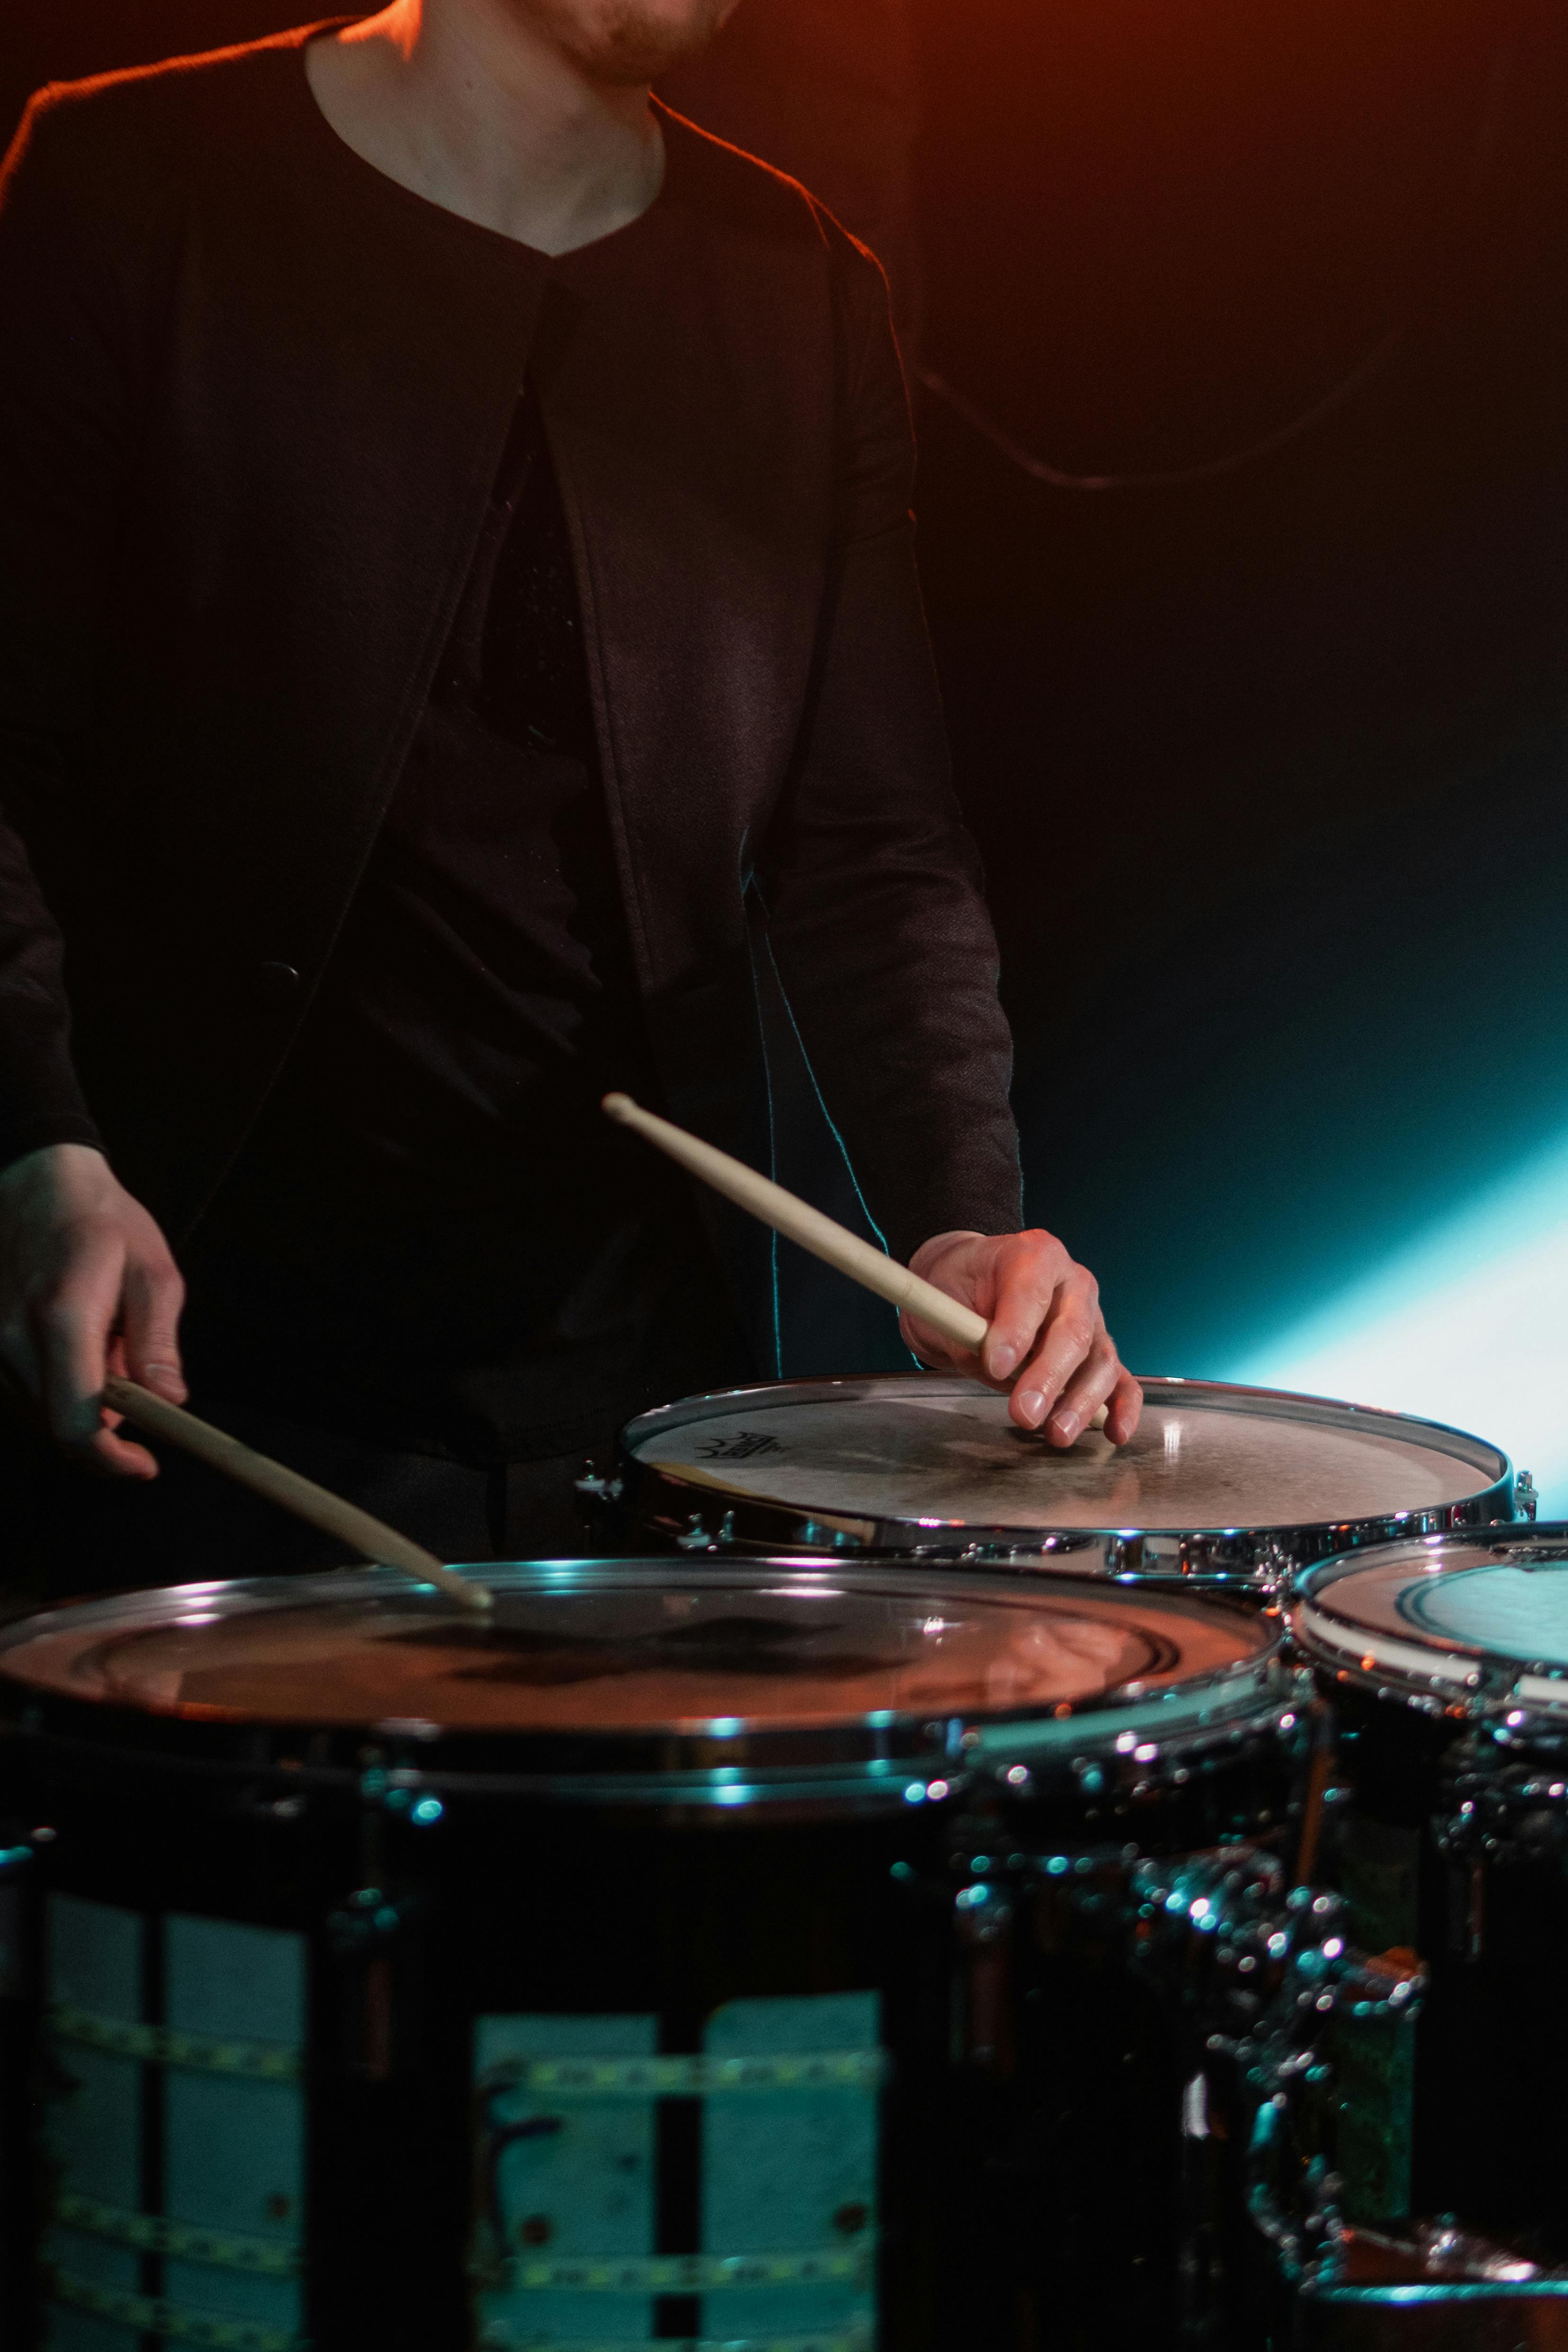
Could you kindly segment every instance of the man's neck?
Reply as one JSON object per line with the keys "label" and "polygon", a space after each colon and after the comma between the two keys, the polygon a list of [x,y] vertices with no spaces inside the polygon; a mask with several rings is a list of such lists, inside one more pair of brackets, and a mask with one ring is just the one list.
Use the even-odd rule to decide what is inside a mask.
{"label": "man's neck", "polygon": [[312,93],[328,123],[350,148],[388,177],[449,211],[553,256],[570,251],[621,228],[648,208],[658,193],[664,168],[663,142],[644,89],[598,83],[499,0],[397,0],[382,13],[309,45],[304,61]]}

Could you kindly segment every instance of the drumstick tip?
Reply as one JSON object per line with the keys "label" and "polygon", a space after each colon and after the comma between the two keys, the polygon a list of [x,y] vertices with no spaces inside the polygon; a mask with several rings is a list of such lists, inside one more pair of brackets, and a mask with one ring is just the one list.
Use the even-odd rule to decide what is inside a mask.
{"label": "drumstick tip", "polygon": [[[489,1586],[477,1579],[471,1580],[450,1568],[433,1564],[422,1580],[427,1586],[460,1608],[476,1614],[486,1614],[494,1609],[494,1593]],[[404,1570],[404,1573],[413,1573],[413,1570]],[[381,1563],[393,1566],[397,1563]]]}
{"label": "drumstick tip", "polygon": [[613,1091],[602,1097],[601,1108],[610,1118],[619,1123],[627,1123],[628,1115],[636,1111],[637,1106],[632,1097],[623,1092]]}

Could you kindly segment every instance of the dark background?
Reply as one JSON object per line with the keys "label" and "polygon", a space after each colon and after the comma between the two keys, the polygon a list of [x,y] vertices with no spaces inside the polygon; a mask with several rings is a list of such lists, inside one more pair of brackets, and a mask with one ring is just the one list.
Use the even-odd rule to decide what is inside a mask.
{"label": "dark background", "polygon": [[[1568,866],[1564,367],[1568,351],[1568,13],[1534,0],[747,0],[716,56],[671,85],[676,103],[809,178],[890,260],[916,386],[923,566],[963,797],[987,859],[1015,1029],[1031,1210],[1098,1270],[1124,1353],[1145,1368],[1215,1372],[1568,1125],[1563,898]],[[12,117],[37,81],[248,37],[294,20],[285,0],[11,0],[0,45],[0,99]]]}
{"label": "dark background", "polygon": [[936,402],[925,403],[922,516],[927,585],[965,799],[987,856],[1019,1052],[1018,1095],[1034,1207],[1098,1270],[1129,1360],[1187,1372],[1215,1371],[1568,1124],[1564,539],[1565,20],[1561,9],[1453,0],[1323,0],[1286,9],[1115,0],[1070,6],[994,0],[952,11],[922,2],[926,120],[918,175],[927,257],[925,358],[1030,449],[1068,470],[1123,474],[1197,467],[1310,419],[1251,461],[1173,486],[1066,491],[1028,479]]}

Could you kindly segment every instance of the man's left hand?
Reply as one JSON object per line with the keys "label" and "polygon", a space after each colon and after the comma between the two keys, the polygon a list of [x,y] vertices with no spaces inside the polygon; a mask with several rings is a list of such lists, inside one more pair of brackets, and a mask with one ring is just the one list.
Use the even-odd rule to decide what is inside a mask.
{"label": "man's left hand", "polygon": [[1053,1445],[1072,1444],[1103,1402],[1107,1408],[1105,1435],[1115,1444],[1126,1444],[1137,1427],[1144,1398],[1138,1383],[1122,1365],[1100,1309],[1097,1281],[1051,1233],[1037,1229],[1002,1236],[955,1231],[931,1238],[914,1255],[911,1270],[986,1318],[991,1328],[980,1357],[961,1349],[907,1313],[900,1318],[904,1339],[929,1368],[959,1371],[1010,1394],[1009,1416],[1019,1428],[1043,1431]]}

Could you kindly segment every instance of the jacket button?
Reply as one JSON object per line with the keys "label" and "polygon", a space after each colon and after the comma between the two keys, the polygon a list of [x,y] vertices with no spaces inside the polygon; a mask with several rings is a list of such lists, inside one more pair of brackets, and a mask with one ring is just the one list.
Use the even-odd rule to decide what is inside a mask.
{"label": "jacket button", "polygon": [[300,974],[297,968],[286,962],[275,961],[264,961],[256,965],[252,977],[253,991],[257,997],[271,1002],[280,1002],[289,997],[299,985]]}

